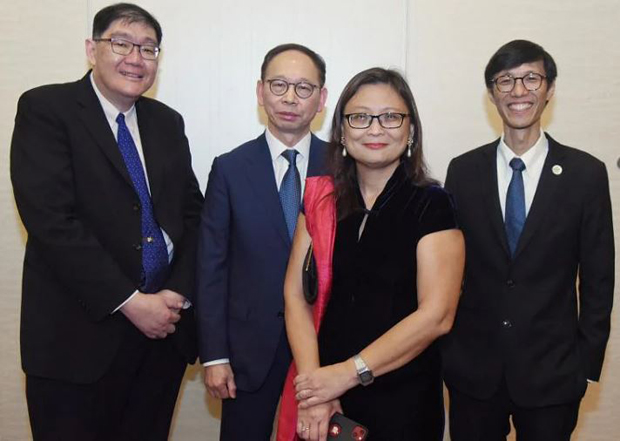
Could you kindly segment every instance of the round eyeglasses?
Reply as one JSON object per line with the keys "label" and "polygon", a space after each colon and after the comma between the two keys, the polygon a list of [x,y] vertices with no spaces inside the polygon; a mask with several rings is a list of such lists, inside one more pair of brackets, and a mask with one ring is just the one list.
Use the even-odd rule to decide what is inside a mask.
{"label": "round eyeglasses", "polygon": [[306,99],[313,95],[314,90],[319,88],[319,86],[303,81],[295,83],[290,83],[284,80],[280,79],[271,79],[265,81],[269,84],[270,90],[273,94],[277,96],[281,96],[285,95],[288,91],[290,86],[294,86],[295,93],[298,97],[302,99]]}
{"label": "round eyeglasses", "polygon": [[495,85],[498,91],[504,93],[510,93],[514,88],[517,80],[521,80],[522,83],[525,89],[529,91],[536,91],[542,86],[542,82],[546,79],[546,76],[535,72],[531,72],[521,77],[514,77],[511,75],[504,75],[496,78],[492,81]]}
{"label": "round eyeglasses", "polygon": [[96,42],[109,42],[111,46],[112,52],[119,55],[126,56],[132,53],[134,47],[137,47],[142,58],[146,60],[154,60],[158,58],[161,49],[157,46],[151,45],[141,45],[123,39],[115,38],[100,38],[92,40]]}
{"label": "round eyeglasses", "polygon": [[353,113],[344,115],[350,127],[356,129],[364,129],[370,127],[374,119],[377,119],[381,127],[388,129],[400,128],[403,124],[404,118],[410,116],[405,113],[387,112],[382,114],[374,115],[363,113]]}

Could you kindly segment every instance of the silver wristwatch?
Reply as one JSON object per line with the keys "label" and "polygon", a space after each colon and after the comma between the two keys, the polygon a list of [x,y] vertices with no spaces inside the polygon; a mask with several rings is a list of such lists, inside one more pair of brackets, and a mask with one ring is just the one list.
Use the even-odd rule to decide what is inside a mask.
{"label": "silver wristwatch", "polygon": [[370,385],[374,380],[374,376],[373,374],[359,354],[356,354],[353,358],[359,380],[361,385],[366,386]]}

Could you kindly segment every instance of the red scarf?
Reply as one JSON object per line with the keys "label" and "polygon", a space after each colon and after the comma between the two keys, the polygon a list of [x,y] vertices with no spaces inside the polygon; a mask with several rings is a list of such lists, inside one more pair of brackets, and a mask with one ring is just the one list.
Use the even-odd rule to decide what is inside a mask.
{"label": "red scarf", "polygon": [[[332,178],[325,176],[307,178],[304,196],[304,207],[306,222],[306,227],[312,239],[313,245],[313,253],[316,264],[318,280],[318,296],[313,308],[313,317],[315,329],[317,334],[331,293],[332,277],[332,261],[336,229],[336,208]],[[297,419],[297,402],[295,398],[296,393],[293,381],[298,374],[293,360],[288,372],[282,396],[278,421],[277,441],[294,441],[299,440],[296,433]]]}

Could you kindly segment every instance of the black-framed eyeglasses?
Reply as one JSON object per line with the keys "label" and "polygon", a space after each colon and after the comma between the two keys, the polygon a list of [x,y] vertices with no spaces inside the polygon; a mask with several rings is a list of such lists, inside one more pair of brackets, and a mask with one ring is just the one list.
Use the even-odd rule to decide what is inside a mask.
{"label": "black-framed eyeglasses", "polygon": [[393,112],[387,112],[382,114],[374,115],[363,113],[352,113],[344,115],[350,127],[356,129],[364,129],[370,127],[374,119],[377,119],[381,127],[388,129],[400,128],[402,125],[405,118],[410,114]]}
{"label": "black-framed eyeglasses", "polygon": [[319,86],[310,83],[305,81],[294,83],[288,82],[282,79],[271,79],[266,81],[269,85],[270,90],[273,94],[277,96],[281,96],[285,95],[288,91],[290,86],[294,86],[295,93],[298,97],[302,99],[306,99],[313,95],[314,90],[320,88]]}
{"label": "black-framed eyeglasses", "polygon": [[159,57],[160,49],[158,46],[146,44],[144,45],[137,44],[124,39],[116,38],[98,38],[92,40],[98,42],[109,42],[111,46],[112,52],[113,52],[119,55],[126,56],[132,53],[134,47],[137,47],[142,58],[146,60],[155,60]]}
{"label": "black-framed eyeglasses", "polygon": [[499,92],[506,93],[511,92],[514,88],[517,80],[521,80],[522,83],[525,89],[529,91],[537,91],[542,85],[542,83],[547,77],[541,74],[533,72],[531,72],[521,77],[514,77],[511,75],[503,75],[492,80]]}

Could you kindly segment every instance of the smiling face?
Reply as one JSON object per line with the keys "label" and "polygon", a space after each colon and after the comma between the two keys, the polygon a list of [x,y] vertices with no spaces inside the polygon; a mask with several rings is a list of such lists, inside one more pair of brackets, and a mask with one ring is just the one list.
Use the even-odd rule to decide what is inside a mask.
{"label": "smiling face", "polygon": [[[373,119],[370,127],[363,129],[351,128],[348,122],[344,120],[342,126],[342,131],[344,139],[344,144],[348,154],[356,161],[357,167],[365,167],[375,169],[383,168],[396,169],[407,146],[407,141],[412,129],[409,116],[405,118],[401,127],[387,129],[382,127],[377,119]],[[344,109],[344,114],[359,113],[364,113],[372,115],[377,115],[389,112],[409,114],[408,110],[404,100],[393,87],[387,84],[368,84],[360,87],[346,105]]]}
{"label": "smiling face", "polygon": [[[503,121],[504,131],[507,135],[517,132],[523,132],[521,136],[526,133],[531,135],[534,139],[538,138],[540,130],[540,120],[547,102],[553,96],[555,84],[549,87],[547,81],[543,80],[541,87],[535,91],[530,91],[525,88],[521,80],[516,80],[513,90],[509,92],[499,92],[494,84],[489,91],[489,97],[496,107]],[[530,73],[545,75],[543,60],[531,63],[525,63],[517,67],[499,72],[494,78],[506,75],[514,77],[522,77]]]}
{"label": "smiling face", "polygon": [[[106,41],[96,42],[89,38],[86,42],[87,57],[93,68],[93,78],[98,88],[105,97],[121,111],[126,111],[134,104],[136,100],[152,86],[155,80],[158,64],[157,60],[144,60],[140,54],[138,48],[134,47],[131,53],[125,56],[116,54],[112,51],[110,42]],[[135,22],[129,23],[124,20],[118,20],[113,22],[100,38],[104,39],[113,38],[121,38],[136,44],[158,46],[155,30],[151,27],[141,22]]]}
{"label": "smiling face", "polygon": [[279,54],[270,61],[265,73],[265,81],[259,81],[257,85],[257,96],[259,105],[263,107],[268,118],[269,130],[283,143],[290,146],[294,145],[310,131],[310,125],[316,114],[323,110],[328,90],[316,88],[310,98],[302,99],[296,95],[294,85],[290,86],[284,95],[277,96],[270,91],[268,80],[281,79],[290,83],[307,82],[317,86],[320,84],[319,71],[311,59],[304,53],[294,50],[289,50]]}

